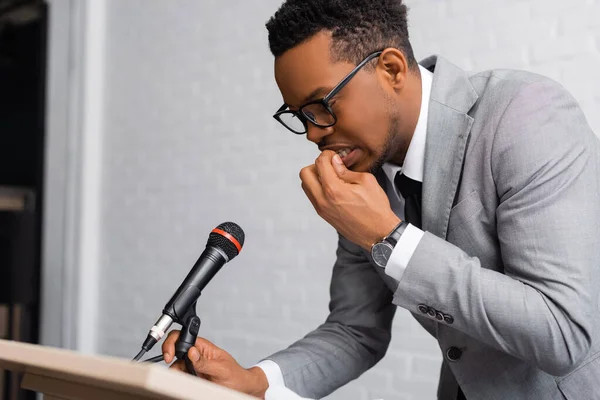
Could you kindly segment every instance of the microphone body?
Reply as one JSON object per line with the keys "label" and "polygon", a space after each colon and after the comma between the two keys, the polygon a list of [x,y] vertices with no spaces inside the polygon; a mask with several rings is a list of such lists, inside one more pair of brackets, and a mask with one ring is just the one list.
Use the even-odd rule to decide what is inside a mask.
{"label": "microphone body", "polygon": [[245,237],[243,230],[235,223],[227,222],[220,225],[210,233],[207,246],[175,293],[167,303],[164,308],[161,316],[150,330],[148,335],[142,347],[143,350],[148,351],[161,339],[171,326],[175,322],[181,325],[185,324],[186,315],[192,308],[195,316],[195,304],[202,291],[223,265],[239,254],[243,245]]}
{"label": "microphone body", "polygon": [[148,337],[144,343],[146,347],[151,342],[157,342],[164,336],[174,322],[183,325],[185,316],[189,309],[199,298],[203,289],[228,260],[227,256],[219,249],[211,246],[207,246],[175,293],[167,303],[164,308],[161,316],[150,330]]}
{"label": "microphone body", "polygon": [[227,256],[219,249],[208,245],[182,283],[170,300],[168,301],[163,310],[163,315],[169,316],[175,322],[182,324],[184,316],[189,309],[198,299],[202,291],[210,281],[228,260]]}

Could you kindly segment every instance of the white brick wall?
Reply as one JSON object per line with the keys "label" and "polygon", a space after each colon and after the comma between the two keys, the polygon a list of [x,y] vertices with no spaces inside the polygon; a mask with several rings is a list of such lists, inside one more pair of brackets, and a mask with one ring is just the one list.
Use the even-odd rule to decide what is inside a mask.
{"label": "white brick wall", "polygon": [[[285,132],[270,116],[282,101],[272,77],[272,58],[268,50],[264,23],[279,5],[280,0],[245,1],[195,0],[109,0],[107,14],[104,158],[102,174],[100,260],[99,352],[132,357],[164,304],[202,250],[211,227],[225,220],[237,221],[248,234],[243,253],[223,270],[203,293],[198,310],[203,322],[201,332],[248,366],[288,344],[322,322],[327,313],[328,287],[336,240],[333,230],[315,214],[300,187],[297,171],[316,157],[316,150],[304,139]],[[546,74],[564,84],[580,101],[595,131],[600,134],[600,17],[600,0],[451,0],[409,0],[413,46],[419,58],[439,52],[463,68],[476,70],[503,67],[526,69]],[[436,344],[405,311],[399,310],[395,321],[393,342],[387,357],[371,371],[333,395],[329,399],[434,399],[441,356]]]}

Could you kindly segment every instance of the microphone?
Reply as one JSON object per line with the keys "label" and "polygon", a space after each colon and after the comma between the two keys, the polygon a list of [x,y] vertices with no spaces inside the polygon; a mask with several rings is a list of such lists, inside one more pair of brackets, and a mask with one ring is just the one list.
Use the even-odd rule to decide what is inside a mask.
{"label": "microphone", "polygon": [[170,300],[166,303],[161,316],[150,330],[147,337],[142,346],[142,351],[133,359],[137,361],[157,343],[169,329],[173,322],[183,325],[186,314],[198,299],[202,291],[223,265],[237,256],[241,250],[245,239],[245,234],[240,226],[232,222],[226,222],[219,225],[210,232],[206,247],[184,280]]}

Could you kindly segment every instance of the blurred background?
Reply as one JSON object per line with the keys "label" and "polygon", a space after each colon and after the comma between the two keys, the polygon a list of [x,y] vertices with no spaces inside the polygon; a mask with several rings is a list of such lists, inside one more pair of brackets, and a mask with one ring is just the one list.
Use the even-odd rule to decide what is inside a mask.
{"label": "blurred background", "polygon": [[[317,216],[300,187],[299,170],[317,157],[317,147],[283,129],[271,116],[282,102],[273,77],[273,65],[264,24],[280,5],[282,0],[61,0],[33,1],[1,0],[0,5],[0,302],[0,336],[87,352],[132,358],[165,304],[203,250],[210,230],[223,221],[236,221],[246,232],[245,250],[216,276],[197,303],[202,335],[231,353],[241,364],[248,367],[298,339],[324,321],[328,311],[328,288],[336,245],[336,232]],[[408,0],[411,40],[418,59],[438,53],[466,70],[517,68],[541,73],[562,83],[580,102],[594,131],[600,135],[600,0]],[[329,396],[329,400],[382,398],[408,400],[435,399],[441,355],[436,342],[402,309],[395,318],[392,346],[384,360],[360,378]],[[8,399],[8,384],[4,378],[4,394]]]}

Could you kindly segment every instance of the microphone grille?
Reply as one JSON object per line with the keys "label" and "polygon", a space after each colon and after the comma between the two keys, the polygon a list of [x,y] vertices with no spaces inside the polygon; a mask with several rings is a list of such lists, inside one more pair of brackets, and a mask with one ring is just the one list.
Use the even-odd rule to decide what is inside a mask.
{"label": "microphone grille", "polygon": [[210,234],[207,245],[218,248],[225,252],[229,259],[230,260],[239,254],[244,244],[245,236],[244,232],[240,226],[232,222],[224,222],[216,227]]}

